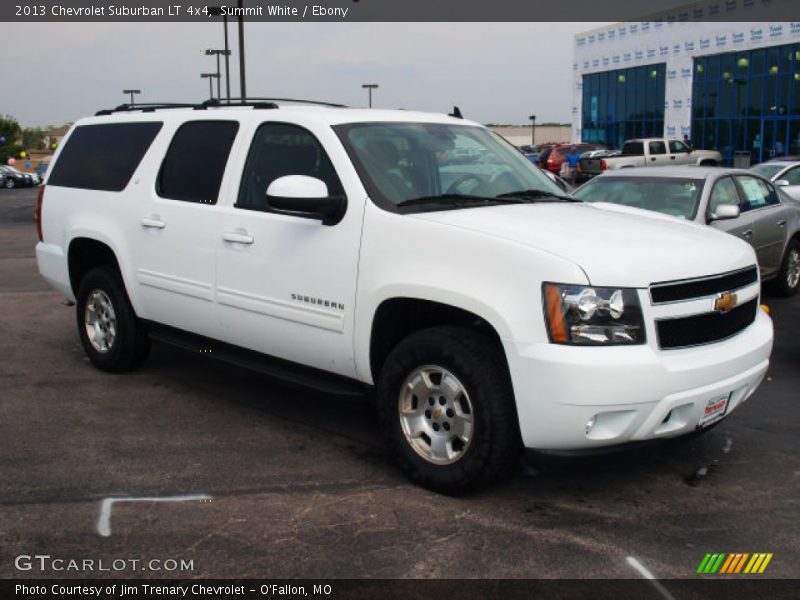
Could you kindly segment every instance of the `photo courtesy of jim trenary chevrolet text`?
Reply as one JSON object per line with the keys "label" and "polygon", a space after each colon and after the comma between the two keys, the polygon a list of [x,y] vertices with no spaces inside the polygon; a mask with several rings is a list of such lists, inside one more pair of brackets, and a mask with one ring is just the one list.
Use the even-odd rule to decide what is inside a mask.
{"label": "photo courtesy of jim trenary chevrolet text", "polygon": [[796,598],[800,574],[800,5],[794,0],[574,0],[568,3],[513,0],[37,0],[0,3],[0,503],[0,598],[233,598],[404,599],[412,598],[775,599]]}

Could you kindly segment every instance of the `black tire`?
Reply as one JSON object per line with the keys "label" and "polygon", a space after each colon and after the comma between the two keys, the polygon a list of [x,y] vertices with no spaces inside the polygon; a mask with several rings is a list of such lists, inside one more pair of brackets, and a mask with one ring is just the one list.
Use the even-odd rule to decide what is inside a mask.
{"label": "black tire", "polygon": [[[119,274],[105,268],[93,268],[80,281],[77,296],[76,315],[79,334],[84,349],[92,364],[100,370],[116,373],[128,371],[136,368],[143,362],[149,351],[150,344],[145,328],[138,319],[132,307]],[[99,350],[90,340],[86,325],[87,315],[86,306],[93,294],[98,291],[105,295],[113,309],[115,337],[104,351]]]}
{"label": "black tire", "polygon": [[791,277],[791,272],[793,265],[793,261],[800,260],[800,241],[794,239],[789,241],[777,276],[771,283],[771,291],[780,296],[789,297],[796,295],[800,289],[800,279],[796,279],[792,286]]}
{"label": "black tire", "polygon": [[7,189],[12,189],[16,187],[16,183],[14,179],[10,177],[6,179],[5,184],[4,184]]}
{"label": "black tire", "polygon": [[[437,327],[414,333],[399,343],[387,357],[380,374],[377,389],[378,417],[392,456],[404,472],[414,481],[437,492],[452,494],[482,487],[503,477],[517,464],[522,446],[512,387],[503,356],[489,339],[466,328],[454,327]],[[474,426],[468,445],[459,444],[462,448],[460,457],[451,464],[434,464],[420,454],[405,436],[400,416],[401,390],[408,377],[416,370],[428,364],[445,369],[461,383],[467,395]],[[435,427],[426,409],[427,426]],[[451,441],[449,448],[453,450],[455,441]],[[415,403],[420,400],[412,394]],[[448,408],[447,417],[453,416]]]}

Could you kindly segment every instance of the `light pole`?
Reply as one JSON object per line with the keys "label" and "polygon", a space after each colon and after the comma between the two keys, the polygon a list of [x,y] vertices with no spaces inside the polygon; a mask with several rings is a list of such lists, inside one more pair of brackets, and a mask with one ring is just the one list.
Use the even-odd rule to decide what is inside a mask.
{"label": "light pole", "polygon": [[130,104],[133,105],[134,103],[134,95],[141,94],[141,90],[137,89],[125,89],[124,91],[123,89],[123,94],[129,94],[130,96]]}
{"label": "light pole", "polygon": [[372,108],[372,90],[375,89],[379,88],[379,84],[363,84],[362,87],[363,89],[367,89],[368,91],[369,104],[369,108]]}
{"label": "light pole", "polygon": [[229,60],[231,53],[229,48],[228,29],[228,21],[227,12],[223,12],[222,7],[217,6],[213,7],[208,7],[209,14],[213,16],[223,16],[224,42],[225,69],[226,81],[226,97],[229,104],[230,102],[230,69]]}
{"label": "light pole", "polygon": [[239,60],[241,100],[245,102],[247,98],[246,92],[245,69],[244,29],[243,12],[243,0],[238,0],[239,15],[238,18],[239,50]]}
{"label": "light pole", "polygon": [[219,81],[219,73],[202,73],[200,78],[207,78],[209,82],[209,91],[210,99],[214,100],[212,79],[216,77]]}
{"label": "light pole", "polygon": [[[227,58],[230,54],[230,50],[209,49],[205,49],[205,55],[210,56],[216,55],[217,65],[217,97],[221,102],[221,92],[220,87],[221,83],[220,60],[220,56],[223,55]],[[229,91],[229,86],[227,86],[228,101],[230,100]],[[227,68],[226,70],[226,79],[227,77]]]}
{"label": "light pole", "polygon": [[528,117],[531,121],[532,132],[531,145],[534,146],[535,144],[535,133],[536,115],[532,115]]}

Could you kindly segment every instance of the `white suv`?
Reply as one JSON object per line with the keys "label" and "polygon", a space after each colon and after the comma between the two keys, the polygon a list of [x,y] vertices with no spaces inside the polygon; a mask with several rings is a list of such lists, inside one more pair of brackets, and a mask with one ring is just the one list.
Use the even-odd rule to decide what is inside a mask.
{"label": "white suv", "polygon": [[[772,321],[759,307],[760,283],[753,248],[727,234],[632,209],[584,204],[566,196],[515,149],[481,125],[445,115],[263,102],[234,106],[105,111],[77,122],[59,148],[37,206],[39,270],[47,282],[77,303],[78,332],[87,354],[97,368],[118,372],[137,367],[147,354],[149,338],[157,338],[325,390],[344,393],[375,388],[380,420],[393,456],[412,478],[431,488],[450,492],[486,483],[507,471],[522,449],[587,449],[704,430],[742,404],[756,389],[767,371],[772,342]],[[466,152],[476,160],[454,160]]]}

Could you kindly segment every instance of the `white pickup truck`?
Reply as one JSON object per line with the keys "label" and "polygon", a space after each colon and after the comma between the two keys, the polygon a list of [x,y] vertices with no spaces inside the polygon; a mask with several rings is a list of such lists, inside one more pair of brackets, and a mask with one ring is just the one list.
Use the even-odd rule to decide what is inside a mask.
{"label": "white pickup truck", "polygon": [[675,139],[653,138],[628,140],[624,143],[621,153],[615,156],[605,157],[588,157],[580,160],[580,172],[583,177],[588,178],[598,175],[607,170],[649,166],[688,165],[716,166],[721,164],[722,158],[718,151],[704,150],[697,150],[689,147],[683,141]]}
{"label": "white pickup truck", "polygon": [[[516,149],[481,125],[445,115],[260,101],[227,106],[123,107],[78,121],[59,147],[36,206],[38,267],[45,280],[76,304],[78,335],[93,365],[111,373],[134,369],[144,361],[153,338],[215,357],[336,394],[374,390],[380,423],[392,456],[414,480],[439,491],[452,492],[487,483],[510,470],[523,448],[550,450],[591,449],[703,431],[728,415],[752,395],[767,371],[773,338],[772,321],[760,307],[760,281],[753,247],[733,236],[634,209],[594,206],[567,197]],[[482,157],[474,161],[451,160],[464,153]]]}

